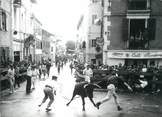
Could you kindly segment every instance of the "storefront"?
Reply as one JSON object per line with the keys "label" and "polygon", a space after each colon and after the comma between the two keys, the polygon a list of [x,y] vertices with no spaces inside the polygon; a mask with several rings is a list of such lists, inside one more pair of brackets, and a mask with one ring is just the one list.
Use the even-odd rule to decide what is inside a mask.
{"label": "storefront", "polygon": [[111,50],[107,52],[107,64],[108,62],[110,66],[111,63],[115,63],[115,65],[118,65],[120,63],[127,65],[138,65],[145,64],[149,66],[152,65],[158,66],[162,65],[162,51],[160,50]]}
{"label": "storefront", "polygon": [[9,61],[9,47],[0,47],[0,66],[5,66]]}
{"label": "storefront", "polygon": [[14,51],[14,62],[20,62],[20,51]]}

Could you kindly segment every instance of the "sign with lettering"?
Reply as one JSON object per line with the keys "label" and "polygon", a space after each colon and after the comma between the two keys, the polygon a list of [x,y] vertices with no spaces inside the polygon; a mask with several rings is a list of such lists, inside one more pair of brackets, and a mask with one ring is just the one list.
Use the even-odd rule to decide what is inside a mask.
{"label": "sign with lettering", "polygon": [[116,58],[131,59],[142,59],[157,58],[162,58],[162,52],[160,51],[153,51],[147,50],[149,51],[108,51],[108,53],[107,53],[109,58]]}

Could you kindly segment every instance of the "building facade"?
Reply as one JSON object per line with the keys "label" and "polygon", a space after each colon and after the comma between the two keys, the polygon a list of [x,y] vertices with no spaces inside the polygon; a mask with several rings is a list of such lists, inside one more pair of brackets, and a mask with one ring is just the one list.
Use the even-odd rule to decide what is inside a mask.
{"label": "building facade", "polygon": [[34,54],[33,57],[34,55],[34,60],[36,63],[40,63],[42,58],[42,23],[36,18],[34,14],[32,16],[32,25],[33,29],[34,41],[35,45],[34,46]]}
{"label": "building facade", "polygon": [[102,4],[101,0],[90,0],[90,2],[88,8],[88,27],[87,31],[88,30],[86,45],[86,61],[87,63],[98,64],[102,64],[102,49],[101,47],[96,45],[96,40],[100,38],[101,36],[102,29],[101,31],[101,25],[96,25],[96,20],[102,17]]}
{"label": "building facade", "polygon": [[86,61],[86,48],[87,34],[88,34],[87,30],[88,28],[87,29],[87,24],[86,20],[87,22],[86,17],[87,17],[85,13],[84,15],[81,15],[81,16],[78,23],[77,28],[77,40],[75,45],[77,57],[81,63],[85,63]]}
{"label": "building facade", "polygon": [[2,66],[6,66],[7,63],[9,63],[9,61],[13,61],[13,56],[12,58],[13,54],[12,47],[13,46],[12,39],[12,35],[11,31],[12,33],[11,26],[12,19],[11,16],[11,2],[13,1],[9,0],[0,0],[0,67]]}
{"label": "building facade", "polygon": [[157,66],[162,65],[162,42],[161,38],[162,28],[160,27],[162,24],[162,1],[160,0],[104,0],[103,13],[104,19],[103,21],[104,25],[104,29],[103,33],[104,37],[103,56],[103,62],[104,64],[113,65],[117,65],[120,63],[128,65],[136,65],[145,64],[149,66],[150,65],[155,65]]}
{"label": "building facade", "polygon": [[46,60],[50,58],[51,58],[51,38],[52,34],[51,33],[44,29],[42,29],[42,54],[43,58],[41,59]]}
{"label": "building facade", "polygon": [[14,60],[18,62],[23,60],[26,59],[30,59],[30,61],[34,61],[35,47],[34,41],[34,33],[33,16],[32,5],[35,4],[35,1],[31,0],[13,0],[12,11],[12,24],[13,42]]}

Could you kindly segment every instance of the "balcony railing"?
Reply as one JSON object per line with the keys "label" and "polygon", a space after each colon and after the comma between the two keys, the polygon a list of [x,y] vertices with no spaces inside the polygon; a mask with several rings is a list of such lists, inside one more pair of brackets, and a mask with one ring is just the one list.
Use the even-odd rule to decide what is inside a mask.
{"label": "balcony railing", "polygon": [[147,0],[138,0],[140,1],[136,0],[138,1],[132,0],[134,1],[129,1],[128,4],[128,10],[147,10],[148,8]]}

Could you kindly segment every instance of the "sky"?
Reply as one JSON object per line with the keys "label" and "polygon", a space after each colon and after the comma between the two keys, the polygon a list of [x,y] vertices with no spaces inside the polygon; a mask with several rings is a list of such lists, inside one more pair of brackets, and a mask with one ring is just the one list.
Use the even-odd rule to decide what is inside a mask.
{"label": "sky", "polygon": [[52,33],[59,36],[61,38],[65,41],[70,40],[74,40],[76,39],[76,35],[77,25],[80,17],[86,10],[88,2],[88,0],[37,0],[37,3],[34,8],[35,13],[36,17],[40,20],[43,25],[43,28]]}

